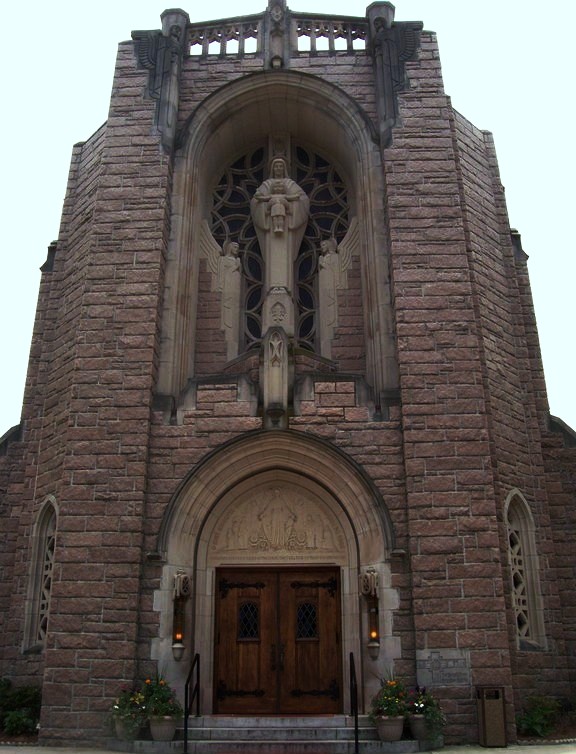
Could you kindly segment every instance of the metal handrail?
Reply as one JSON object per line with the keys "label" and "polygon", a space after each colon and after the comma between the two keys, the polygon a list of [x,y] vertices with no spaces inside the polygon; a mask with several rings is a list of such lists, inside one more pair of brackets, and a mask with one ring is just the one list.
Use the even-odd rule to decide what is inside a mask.
{"label": "metal handrail", "polygon": [[354,656],[353,652],[350,652],[350,706],[351,708],[350,713],[354,718],[354,754],[359,754],[359,735],[358,712],[358,687],[355,666]]}
{"label": "metal handrail", "polygon": [[[200,656],[197,652],[193,659],[189,673],[185,685],[184,714],[184,741],[183,754],[188,754],[188,723],[192,706],[196,700],[196,717],[200,717]],[[194,674],[196,670],[194,687],[191,691],[192,679]]]}

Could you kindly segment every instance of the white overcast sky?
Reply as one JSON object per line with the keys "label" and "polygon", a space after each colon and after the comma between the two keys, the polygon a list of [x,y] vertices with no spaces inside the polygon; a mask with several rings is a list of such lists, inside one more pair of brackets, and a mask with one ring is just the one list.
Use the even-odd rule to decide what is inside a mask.
{"label": "white overcast sky", "polygon": [[[576,3],[572,0],[483,0],[396,0],[396,21],[424,21],[424,28],[438,33],[445,87],[454,107],[478,127],[493,132],[512,226],[519,230],[527,253],[551,411],[576,429],[574,330],[576,263],[575,234],[568,221],[576,209],[573,183],[576,175],[574,111],[575,66],[570,36],[576,26]],[[3,37],[3,115],[1,123],[3,149],[2,248],[0,255],[0,310],[2,367],[0,371],[0,436],[19,420],[41,266],[49,243],[57,237],[73,143],[85,140],[106,120],[118,42],[129,39],[132,29],[159,29],[162,10],[174,6],[159,0],[99,0],[98,4],[81,0],[27,1],[12,26],[5,25]],[[193,21],[262,12],[267,0],[223,1],[219,3],[181,5]],[[363,16],[367,6],[357,0],[288,0],[290,10]]]}

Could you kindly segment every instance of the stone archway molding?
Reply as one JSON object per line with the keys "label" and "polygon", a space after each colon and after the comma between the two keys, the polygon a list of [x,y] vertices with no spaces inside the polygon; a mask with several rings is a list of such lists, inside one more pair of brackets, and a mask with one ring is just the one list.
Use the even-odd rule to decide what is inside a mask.
{"label": "stone archway molding", "polygon": [[190,115],[180,131],[174,156],[171,234],[167,258],[166,279],[167,294],[164,305],[159,374],[157,389],[160,394],[176,397],[194,375],[196,314],[195,303],[198,297],[199,229],[209,215],[211,197],[210,186],[232,158],[277,134],[285,135],[322,150],[338,166],[354,198],[352,209],[358,225],[363,293],[367,303],[365,310],[367,377],[380,401],[384,392],[398,388],[397,366],[393,340],[393,321],[390,303],[388,252],[389,242],[381,221],[385,211],[382,198],[385,192],[378,138],[370,113],[340,87],[307,73],[292,71],[257,72],[229,82],[205,98]]}
{"label": "stone archway molding", "polygon": [[197,547],[203,525],[212,510],[232,488],[252,478],[274,470],[292,473],[296,477],[309,480],[325,490],[341,507],[342,515],[348,519],[357,541],[359,563],[381,562],[394,549],[395,541],[393,525],[383,499],[373,483],[350,457],[324,440],[296,431],[270,431],[258,430],[232,440],[211,453],[191,471],[183,481],[166,510],[158,537],[158,553],[169,562],[176,563],[181,560],[181,554],[194,542]]}

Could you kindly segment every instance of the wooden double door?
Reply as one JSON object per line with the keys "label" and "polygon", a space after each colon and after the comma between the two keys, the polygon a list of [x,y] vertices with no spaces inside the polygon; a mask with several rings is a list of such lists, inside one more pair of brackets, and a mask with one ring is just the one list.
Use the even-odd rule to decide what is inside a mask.
{"label": "wooden double door", "polygon": [[216,605],[214,710],[220,714],[272,715],[279,714],[334,714],[342,711],[340,600],[339,569],[333,568],[276,569],[218,569],[216,576]]}

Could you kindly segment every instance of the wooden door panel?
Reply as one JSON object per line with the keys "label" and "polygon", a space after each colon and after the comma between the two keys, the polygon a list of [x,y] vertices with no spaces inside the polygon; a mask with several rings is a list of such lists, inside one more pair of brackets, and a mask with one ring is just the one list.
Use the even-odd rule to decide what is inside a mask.
{"label": "wooden door panel", "polygon": [[217,628],[215,662],[215,710],[222,714],[274,714],[277,707],[277,681],[271,655],[276,633],[276,575],[261,572],[241,571],[221,571],[217,578],[216,609]]}
{"label": "wooden door panel", "polygon": [[280,690],[280,706],[284,713],[330,714],[341,711],[341,688],[339,618],[340,606],[337,571],[320,569],[299,572],[287,572],[280,574],[279,592],[283,597],[284,616],[280,624],[282,642],[286,647],[284,669]]}
{"label": "wooden door panel", "polygon": [[337,569],[316,568],[299,570],[225,569],[217,572],[216,609],[215,688],[215,712],[222,714],[328,714],[340,712],[342,708],[339,574]]}

